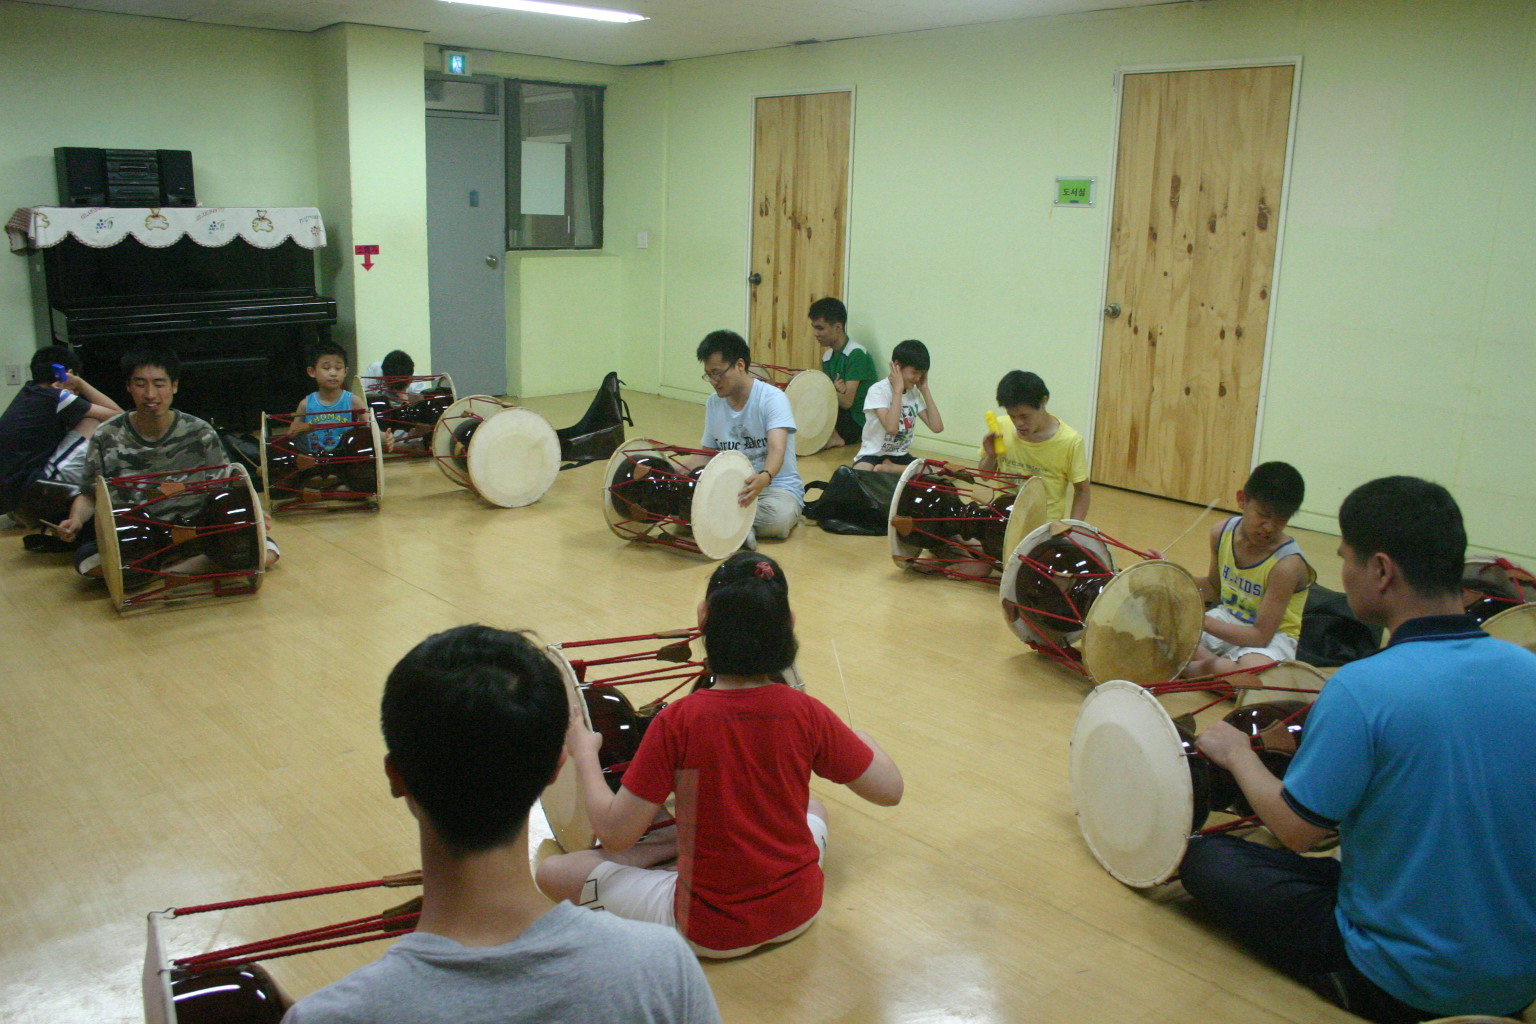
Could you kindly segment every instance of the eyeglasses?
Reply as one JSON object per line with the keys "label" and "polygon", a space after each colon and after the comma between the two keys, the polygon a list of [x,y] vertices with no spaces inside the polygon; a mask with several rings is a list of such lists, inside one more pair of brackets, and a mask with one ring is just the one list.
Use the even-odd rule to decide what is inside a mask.
{"label": "eyeglasses", "polygon": [[718,383],[724,375],[729,371],[730,367],[726,367],[715,371],[706,371],[701,375],[701,379],[712,384]]}

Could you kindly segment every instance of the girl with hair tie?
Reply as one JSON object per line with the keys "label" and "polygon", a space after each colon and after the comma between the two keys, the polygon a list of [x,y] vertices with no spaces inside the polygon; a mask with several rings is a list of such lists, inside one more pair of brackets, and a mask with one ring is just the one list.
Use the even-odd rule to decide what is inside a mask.
{"label": "girl with hair tie", "polygon": [[[602,739],[574,713],[566,744],[600,848],[547,858],[538,868],[538,883],[547,895],[626,917],[674,926],[701,956],[726,959],[794,938],[811,925],[821,906],[824,880],[820,864],[827,842],[827,809],[808,792],[811,773],[844,785],[866,800],[889,807],[900,801],[904,784],[895,764],[866,733],[853,731],[819,701],[778,681],[798,653],[786,579],[775,560],[755,552],[739,552],[715,569],[698,613],[713,684],[665,707],[650,724],[616,794],[603,781],[597,753]],[[640,841],[669,796],[675,794],[676,827]]]}

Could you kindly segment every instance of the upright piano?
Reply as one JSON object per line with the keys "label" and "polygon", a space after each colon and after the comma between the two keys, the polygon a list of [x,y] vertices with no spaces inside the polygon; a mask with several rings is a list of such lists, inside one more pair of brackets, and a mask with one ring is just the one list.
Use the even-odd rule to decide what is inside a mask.
{"label": "upright piano", "polygon": [[315,340],[329,338],[337,313],[334,299],[317,293],[314,254],[325,238],[318,212],[311,209],[201,208],[179,209],[48,208],[18,211],[8,227],[15,249],[25,219],[25,246],[30,252],[35,315],[41,343],[69,344],[81,355],[83,376],[128,407],[121,360],[132,349],[148,345],[173,348],[183,364],[175,405],[228,431],[255,431],[262,412],[288,412],[313,388],[305,372],[305,349]]}

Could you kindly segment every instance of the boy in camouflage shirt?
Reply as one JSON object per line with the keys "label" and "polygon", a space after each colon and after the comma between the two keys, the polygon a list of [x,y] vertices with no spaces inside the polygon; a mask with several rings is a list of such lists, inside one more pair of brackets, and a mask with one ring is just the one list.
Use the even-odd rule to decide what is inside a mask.
{"label": "boy in camouflage shirt", "polygon": [[[72,540],[94,516],[97,479],[188,470],[176,480],[211,479],[223,472],[189,472],[211,466],[222,467],[230,460],[214,429],[203,420],[171,408],[179,379],[179,360],[173,350],[131,352],[124,360],[128,391],[135,408],[104,422],[91,438],[80,492],[73,501],[69,518],[60,524],[58,533],[66,540]],[[155,518],[170,521],[189,519],[197,514],[204,499],[198,492],[162,499],[155,507]],[[100,557],[93,539],[85,541],[76,553],[76,569],[83,575],[99,575]],[[276,561],[277,548],[268,540],[267,565]]]}

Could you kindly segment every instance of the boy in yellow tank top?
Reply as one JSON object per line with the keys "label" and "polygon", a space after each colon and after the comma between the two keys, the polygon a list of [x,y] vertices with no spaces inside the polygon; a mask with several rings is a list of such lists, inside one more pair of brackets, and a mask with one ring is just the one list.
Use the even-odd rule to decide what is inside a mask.
{"label": "boy in yellow tank top", "polygon": [[1211,531],[1211,562],[1207,577],[1196,580],[1205,600],[1220,602],[1206,613],[1201,643],[1184,674],[1196,676],[1255,667],[1295,657],[1307,592],[1316,574],[1285,529],[1304,498],[1304,482],[1297,469],[1283,462],[1268,462],[1255,468],[1236,497],[1241,514],[1216,525]]}
{"label": "boy in yellow tank top", "polygon": [[[983,439],[979,457],[979,469],[1040,476],[1046,487],[1048,517],[1053,520],[1068,518],[1083,520],[1087,515],[1090,489],[1083,438],[1076,430],[1045,410],[1050,394],[1041,378],[1032,372],[1013,370],[1004,375],[997,387],[996,400],[1006,411],[1014,429],[1001,435],[988,432]],[[1000,455],[994,447],[1000,437],[1004,447]]]}

